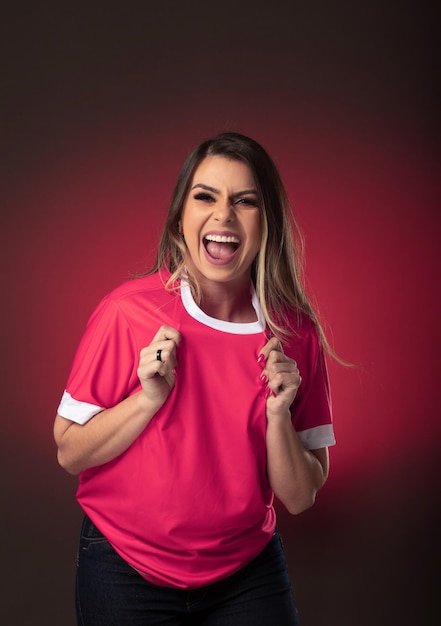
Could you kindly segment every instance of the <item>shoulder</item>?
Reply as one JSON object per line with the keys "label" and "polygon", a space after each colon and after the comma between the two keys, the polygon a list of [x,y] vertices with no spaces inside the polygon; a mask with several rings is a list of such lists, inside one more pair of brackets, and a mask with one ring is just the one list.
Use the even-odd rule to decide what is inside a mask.
{"label": "shoulder", "polygon": [[144,332],[147,327],[157,329],[158,325],[164,324],[174,326],[180,310],[180,291],[173,285],[167,287],[168,274],[161,272],[132,279],[118,286],[106,295],[99,303],[92,315],[89,322],[95,325],[99,324],[103,327],[107,326],[118,329],[122,332],[125,328],[135,332]]}
{"label": "shoulder", "polygon": [[168,301],[176,295],[175,290],[165,287],[169,276],[164,271],[152,274],[134,278],[123,283],[116,287],[103,298],[101,304],[103,306],[114,305],[118,308],[123,311],[137,305],[163,306]]}
{"label": "shoulder", "polygon": [[319,356],[323,351],[319,333],[316,323],[310,316],[305,313],[293,310],[289,312],[286,322],[289,332],[289,336],[283,346],[285,353],[298,362],[309,362],[310,366],[316,363]]}
{"label": "shoulder", "polygon": [[104,299],[118,303],[128,300],[140,294],[146,294],[146,295],[166,292],[165,284],[168,278],[167,274],[158,272],[153,274],[133,278],[119,285],[107,294]]}
{"label": "shoulder", "polygon": [[316,323],[309,315],[301,311],[290,310],[287,314],[287,318],[284,325],[289,329],[290,337],[287,343],[296,342],[301,342],[307,340],[315,339],[319,342],[319,335]]}

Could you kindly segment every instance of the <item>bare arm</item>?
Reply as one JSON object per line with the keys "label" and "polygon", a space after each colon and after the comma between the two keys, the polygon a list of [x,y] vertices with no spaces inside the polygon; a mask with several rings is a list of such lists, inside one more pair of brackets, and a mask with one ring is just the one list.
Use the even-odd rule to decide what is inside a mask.
{"label": "bare arm", "polygon": [[[70,473],[77,474],[87,468],[103,464],[112,460],[124,452],[135,441],[167,399],[174,384],[174,370],[177,364],[176,349],[180,339],[178,331],[169,327],[161,327],[150,345],[141,351],[138,373],[142,387],[141,391],[125,399],[114,407],[104,410],[96,415],[83,425],[78,424],[59,415],[55,417],[54,435],[58,450],[58,458],[60,465]],[[162,350],[161,357],[162,361],[157,361],[156,354],[158,349]]]}
{"label": "bare arm", "polygon": [[267,470],[270,484],[275,494],[292,514],[297,514],[310,507],[314,503],[316,494],[327,478],[329,466],[328,452],[327,448],[310,451],[305,449],[292,425],[289,408],[294,399],[301,381],[296,363],[284,355],[278,341],[274,338],[267,343],[261,353],[267,358],[263,373],[267,379],[270,392],[267,399]]}

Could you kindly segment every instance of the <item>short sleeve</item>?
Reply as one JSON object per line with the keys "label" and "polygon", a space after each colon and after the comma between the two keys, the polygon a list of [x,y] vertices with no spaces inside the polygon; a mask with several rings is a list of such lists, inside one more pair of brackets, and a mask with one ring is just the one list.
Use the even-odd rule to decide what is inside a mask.
{"label": "short sleeve", "polygon": [[61,416],[81,424],[85,423],[97,413],[104,409],[114,406],[131,393],[138,382],[137,373],[139,354],[130,326],[117,303],[107,298],[100,303],[91,317],[78,347],[64,393],[57,411]]}
{"label": "short sleeve", "polygon": [[312,326],[306,334],[293,343],[290,356],[296,360],[302,380],[295,400],[291,408],[293,425],[303,444],[308,449],[316,449],[334,445],[335,439],[332,421],[332,410],[329,381],[324,353],[317,334],[316,327]]}

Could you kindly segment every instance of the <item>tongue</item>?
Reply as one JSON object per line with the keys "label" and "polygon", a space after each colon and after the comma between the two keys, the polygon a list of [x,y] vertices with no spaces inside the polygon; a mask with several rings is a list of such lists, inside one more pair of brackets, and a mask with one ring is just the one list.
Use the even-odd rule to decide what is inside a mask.
{"label": "tongue", "polygon": [[234,243],[221,243],[209,241],[206,247],[209,254],[214,258],[222,259],[231,256],[235,251],[237,247]]}

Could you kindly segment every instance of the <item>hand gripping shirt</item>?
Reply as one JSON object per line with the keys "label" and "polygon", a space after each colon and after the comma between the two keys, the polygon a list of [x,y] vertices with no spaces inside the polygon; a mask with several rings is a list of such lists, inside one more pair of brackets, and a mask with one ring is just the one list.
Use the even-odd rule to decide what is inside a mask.
{"label": "hand gripping shirt", "polygon": [[[160,325],[172,326],[181,332],[175,386],[164,404],[134,443],[121,455],[106,464],[82,471],[76,496],[80,505],[121,556],[146,579],[157,585],[184,588],[194,588],[213,583],[235,572],[259,554],[271,538],[275,527],[274,497],[266,473],[266,402],[257,358],[266,341],[264,320],[254,292],[252,298],[258,317],[257,322],[240,324],[217,320],[206,315],[196,304],[187,284],[175,291],[165,290],[164,283],[168,276],[160,273],[132,280],[117,288],[100,303],[91,318],[78,348],[58,412],[67,419],[83,424],[103,409],[110,408],[141,389],[137,374],[140,349],[150,344]],[[316,449],[334,444],[327,376],[324,359],[313,322],[304,316],[284,353],[297,361],[302,382],[292,407],[293,424],[306,449]]]}

